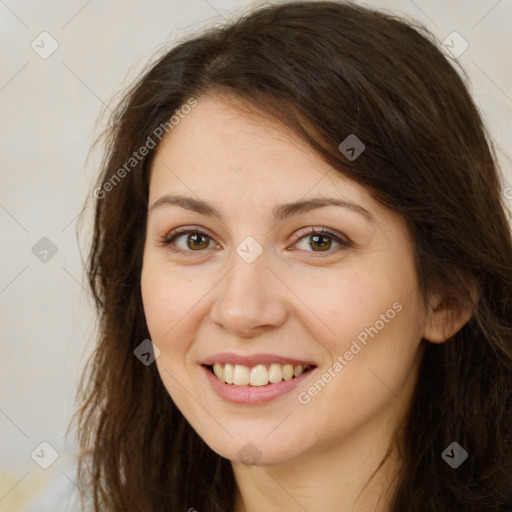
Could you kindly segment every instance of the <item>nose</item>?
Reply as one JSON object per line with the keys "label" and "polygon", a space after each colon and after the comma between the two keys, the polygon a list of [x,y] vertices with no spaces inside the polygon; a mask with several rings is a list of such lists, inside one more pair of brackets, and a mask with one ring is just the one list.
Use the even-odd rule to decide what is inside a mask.
{"label": "nose", "polygon": [[211,320],[236,337],[246,338],[251,337],[280,326],[285,322],[288,314],[288,309],[285,296],[286,288],[267,266],[268,262],[264,251],[255,261],[248,263],[234,251],[231,261],[232,265],[231,269],[215,288],[217,292],[217,296],[211,307],[210,316]]}

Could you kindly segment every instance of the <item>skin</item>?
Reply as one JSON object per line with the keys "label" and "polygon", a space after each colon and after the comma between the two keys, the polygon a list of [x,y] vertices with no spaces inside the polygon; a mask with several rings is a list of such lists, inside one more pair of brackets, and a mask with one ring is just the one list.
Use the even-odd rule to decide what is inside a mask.
{"label": "skin", "polygon": [[[161,351],[156,363],[166,389],[189,423],[215,452],[231,460],[238,488],[235,511],[388,511],[386,489],[390,489],[398,464],[394,451],[366,488],[365,486],[385,455],[395,429],[402,421],[410,402],[426,340],[440,343],[463,326],[467,318],[452,319],[437,296],[424,304],[419,293],[411,243],[401,218],[375,201],[366,190],[319,159],[302,141],[271,118],[238,110],[236,102],[211,96],[199,98],[198,105],[161,141],[152,164],[148,208],[147,230],[141,279],[144,310],[151,338]],[[229,403],[214,393],[200,365],[207,357],[220,352],[244,354],[269,353],[314,361],[317,367],[297,390],[266,404],[246,406]],[[348,350],[358,334],[373,325],[397,302],[402,308],[305,406],[298,401],[298,393],[309,389]],[[367,210],[374,218],[373,223],[352,209],[333,206],[319,208],[275,222],[270,215],[276,205],[314,197],[327,197],[347,200]],[[210,202],[222,215],[222,220],[173,205],[151,206],[165,194],[179,194]],[[173,242],[187,254],[178,253],[160,242],[176,227],[198,228],[209,236],[199,239],[202,249],[197,249],[185,233]],[[333,239],[323,239],[325,251],[312,242],[311,229],[326,227],[349,239],[350,246],[342,246]],[[263,252],[250,264],[236,253],[236,248],[248,235],[256,239]],[[248,442],[256,446],[261,457],[252,467],[240,463],[238,453]]]}

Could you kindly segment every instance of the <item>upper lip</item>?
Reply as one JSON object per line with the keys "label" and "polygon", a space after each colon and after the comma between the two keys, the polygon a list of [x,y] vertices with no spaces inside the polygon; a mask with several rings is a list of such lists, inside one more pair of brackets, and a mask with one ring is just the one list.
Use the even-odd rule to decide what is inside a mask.
{"label": "upper lip", "polygon": [[304,360],[300,360],[295,358],[265,353],[249,355],[241,355],[227,352],[213,355],[209,357],[202,362],[203,365],[212,365],[216,363],[226,363],[245,366],[249,367],[253,367],[259,364],[270,364],[274,363],[281,364],[291,364],[295,366],[299,365],[308,366],[316,366],[314,362]]}

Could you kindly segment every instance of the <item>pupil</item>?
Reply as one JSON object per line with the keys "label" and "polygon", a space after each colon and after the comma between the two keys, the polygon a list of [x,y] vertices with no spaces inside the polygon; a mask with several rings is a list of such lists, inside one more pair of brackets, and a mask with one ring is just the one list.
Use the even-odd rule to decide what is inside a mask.
{"label": "pupil", "polygon": [[[313,235],[312,238],[313,242],[321,247],[325,248],[329,248],[331,240],[329,238],[322,235]],[[328,243],[319,243],[319,239],[320,240],[322,239]],[[310,244],[312,248],[314,248],[312,244]]]}
{"label": "pupil", "polygon": [[202,242],[200,240],[203,235],[197,233],[189,235],[189,241],[192,240],[193,246],[193,247],[198,248],[203,248],[202,246],[206,245],[205,244],[205,242],[200,243]]}

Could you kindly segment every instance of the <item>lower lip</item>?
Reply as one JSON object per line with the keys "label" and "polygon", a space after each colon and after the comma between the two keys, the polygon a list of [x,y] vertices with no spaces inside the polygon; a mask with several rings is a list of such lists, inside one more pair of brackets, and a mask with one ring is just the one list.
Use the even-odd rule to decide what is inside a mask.
{"label": "lower lip", "polygon": [[241,386],[224,383],[220,380],[205,366],[201,366],[205,373],[214,391],[222,398],[231,403],[249,405],[256,405],[269,402],[292,391],[306,379],[314,370],[309,370],[299,376],[287,381],[283,380],[278,383],[269,384],[264,386]]}

